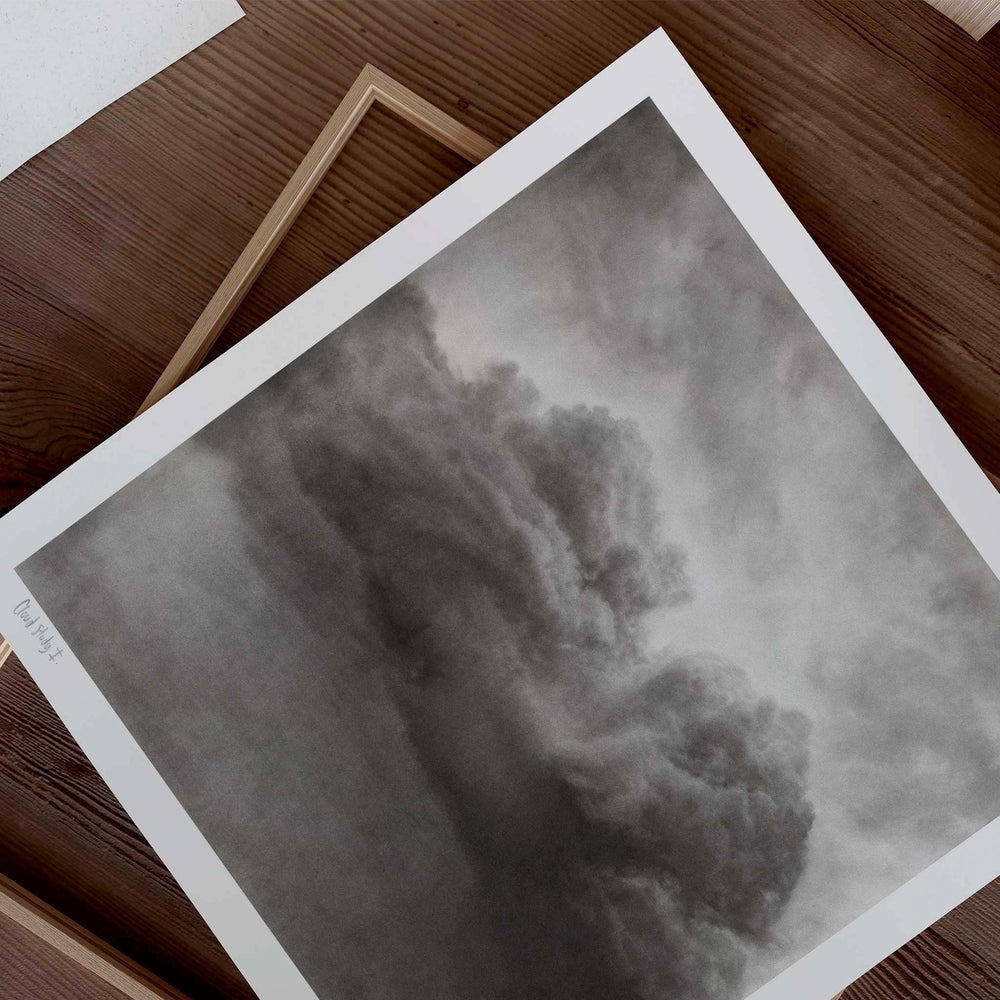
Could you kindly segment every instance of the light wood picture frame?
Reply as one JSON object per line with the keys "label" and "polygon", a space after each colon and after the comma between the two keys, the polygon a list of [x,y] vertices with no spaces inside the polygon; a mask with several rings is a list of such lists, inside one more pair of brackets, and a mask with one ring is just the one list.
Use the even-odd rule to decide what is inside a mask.
{"label": "light wood picture frame", "polygon": [[370,64],[366,64],[198,319],[137,411],[142,413],[196,371],[260,273],[369,109],[377,102],[476,165],[495,151],[497,147]]}
{"label": "light wood picture frame", "polygon": [[1000,21],[1000,0],[926,0],[929,4],[948,17],[969,34],[976,41],[982,40]]}

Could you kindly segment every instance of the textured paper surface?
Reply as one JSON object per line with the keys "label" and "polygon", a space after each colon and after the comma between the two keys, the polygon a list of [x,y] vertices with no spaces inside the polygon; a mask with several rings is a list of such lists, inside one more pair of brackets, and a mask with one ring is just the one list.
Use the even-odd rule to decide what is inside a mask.
{"label": "textured paper surface", "polygon": [[0,179],[108,105],[244,16],[236,0],[0,0]]}

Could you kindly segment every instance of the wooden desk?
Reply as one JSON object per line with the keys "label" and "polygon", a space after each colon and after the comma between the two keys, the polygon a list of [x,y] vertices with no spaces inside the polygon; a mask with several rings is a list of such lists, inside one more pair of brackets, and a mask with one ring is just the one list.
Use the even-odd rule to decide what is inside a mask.
{"label": "wooden desk", "polygon": [[[362,65],[369,60],[494,142],[503,143],[660,23],[665,26],[801,219],[980,462],[1000,474],[1000,34],[977,44],[921,1],[757,0],[730,2],[485,2],[325,3],[243,0],[247,18],[104,111],[0,184],[0,508],[11,507],[129,419]],[[0,673],[0,870],[196,998],[251,996],[237,972],[14,659]],[[386,114],[370,114],[223,336],[219,349],[230,345],[461,174],[468,165]],[[1000,998],[1000,886],[994,884],[853,986],[848,998]],[[112,996],[0,921],[0,995],[48,1000]]]}

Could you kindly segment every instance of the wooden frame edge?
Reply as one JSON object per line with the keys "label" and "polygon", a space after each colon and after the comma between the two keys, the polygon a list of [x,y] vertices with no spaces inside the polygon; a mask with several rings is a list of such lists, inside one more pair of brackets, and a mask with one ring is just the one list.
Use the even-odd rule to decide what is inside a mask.
{"label": "wooden frame edge", "polygon": [[942,13],[970,35],[977,42],[982,40],[1000,21],[1000,0],[927,0],[928,4]]}
{"label": "wooden frame edge", "polygon": [[137,411],[142,413],[196,371],[260,273],[371,106],[377,102],[473,163],[480,163],[497,148],[477,134],[370,64],[366,64],[309,150],[227,275]]}

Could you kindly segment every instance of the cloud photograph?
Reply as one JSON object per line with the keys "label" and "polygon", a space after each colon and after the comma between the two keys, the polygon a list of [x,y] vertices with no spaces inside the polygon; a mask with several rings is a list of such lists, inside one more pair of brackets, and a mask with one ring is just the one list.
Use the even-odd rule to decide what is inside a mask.
{"label": "cloud photograph", "polygon": [[22,578],[320,999],[738,1000],[764,984],[1000,813],[1000,584],[652,102],[646,100],[17,567]]}

